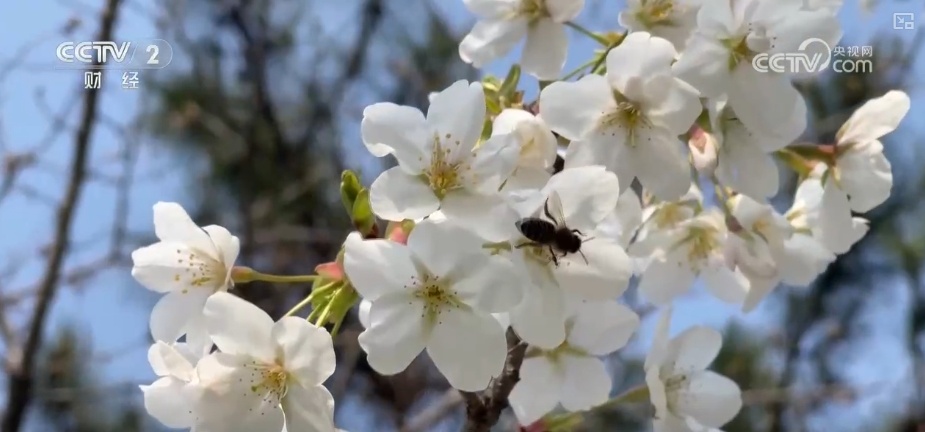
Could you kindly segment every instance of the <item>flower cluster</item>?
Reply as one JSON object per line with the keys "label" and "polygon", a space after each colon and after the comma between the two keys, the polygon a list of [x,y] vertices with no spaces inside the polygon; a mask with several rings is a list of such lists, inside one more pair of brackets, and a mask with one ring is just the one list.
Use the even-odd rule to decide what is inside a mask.
{"label": "flower cluster", "polygon": [[[366,107],[360,127],[363,142],[372,155],[397,161],[365,190],[352,175],[345,174],[341,193],[357,232],[349,234],[337,259],[303,280],[271,277],[234,265],[239,241],[220,226],[197,227],[177,204],[158,203],[154,209],[157,244],[135,251],[133,275],[148,288],[165,294],[151,314],[151,362],[160,379],[144,389],[147,410],[168,426],[210,431],[333,430],[333,400],[321,383],[333,373],[335,358],[325,323],[336,324],[357,301],[364,330],[358,339],[372,369],[383,375],[399,374],[424,350],[452,387],[467,392],[480,392],[505,375],[515,350],[523,354],[517,383],[506,397],[521,425],[535,425],[557,409],[578,413],[608,403],[613,388],[603,358],[625,346],[639,327],[640,316],[618,301],[634,277],[644,300],[663,309],[654,342],[645,362],[646,393],[653,404],[655,431],[716,431],[738,414],[742,404],[739,386],[708,368],[723,346],[721,333],[699,325],[670,338],[671,305],[699,279],[713,296],[751,312],[778,284],[806,286],[867,233],[867,221],[853,214],[871,210],[889,198],[893,176],[879,139],[896,128],[909,109],[909,96],[895,89],[859,107],[838,132],[835,144],[794,144],[807,127],[807,106],[790,81],[798,75],[755,70],[751,61],[756,55],[795,52],[801,43],[813,37],[833,45],[842,37],[836,16],[841,2],[634,0],[620,16],[623,32],[593,33],[573,22],[583,8],[583,0],[462,0],[480,19],[459,45],[460,58],[478,67],[487,64],[526,40],[521,61],[504,80],[458,81],[432,96],[427,111],[383,102]],[[314,281],[312,324],[290,315],[275,323],[255,306],[226,292],[236,281]],[[567,54],[569,26],[603,47],[581,68],[560,78]],[[768,202],[779,193],[778,159],[801,176],[792,207],[782,213]],[[528,104],[519,88],[521,68],[542,82],[538,99]],[[377,220],[388,221],[390,228],[380,236]]]}

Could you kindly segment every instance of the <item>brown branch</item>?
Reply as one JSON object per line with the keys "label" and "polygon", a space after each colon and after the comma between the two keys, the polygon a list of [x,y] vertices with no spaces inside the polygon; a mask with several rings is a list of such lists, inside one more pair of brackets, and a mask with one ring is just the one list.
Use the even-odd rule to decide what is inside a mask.
{"label": "brown branch", "polygon": [[[55,230],[55,245],[50,254],[38,292],[38,296],[28,329],[20,358],[11,362],[7,393],[7,403],[0,425],[0,430],[7,432],[17,432],[21,430],[27,409],[33,399],[34,387],[33,376],[49,310],[57,291],[62,267],[69,244],[69,238],[76,206],[79,200],[86,174],[88,157],[91,139],[96,121],[99,90],[89,89],[84,92],[82,113],[80,125],[76,133],[68,189],[59,206]],[[120,0],[108,0],[102,13],[100,27],[96,40],[112,40]]]}
{"label": "brown branch", "polygon": [[507,332],[508,352],[502,376],[495,380],[487,393],[479,397],[471,393],[461,393],[466,401],[466,414],[467,418],[464,432],[489,432],[492,426],[497,423],[503,410],[508,406],[508,397],[519,379],[519,372],[526,352],[527,344],[521,340],[510,327]]}

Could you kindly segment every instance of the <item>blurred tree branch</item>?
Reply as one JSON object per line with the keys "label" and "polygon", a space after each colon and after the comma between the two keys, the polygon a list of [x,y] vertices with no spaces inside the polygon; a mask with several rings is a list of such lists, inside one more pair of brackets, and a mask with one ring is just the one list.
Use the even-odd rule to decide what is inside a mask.
{"label": "blurred tree branch", "polygon": [[[81,120],[75,135],[72,163],[66,192],[59,205],[53,245],[37,293],[37,298],[22,347],[8,345],[8,375],[7,402],[0,425],[0,430],[7,432],[17,432],[21,430],[25,414],[33,398],[35,372],[37,363],[36,357],[40,349],[49,309],[56,296],[64,260],[70,243],[71,227],[75,211],[83,186],[87,170],[87,162],[93,131],[96,125],[97,109],[100,94],[98,90],[88,89],[84,92]],[[121,0],[109,0],[102,11],[99,30],[95,40],[112,40]]]}

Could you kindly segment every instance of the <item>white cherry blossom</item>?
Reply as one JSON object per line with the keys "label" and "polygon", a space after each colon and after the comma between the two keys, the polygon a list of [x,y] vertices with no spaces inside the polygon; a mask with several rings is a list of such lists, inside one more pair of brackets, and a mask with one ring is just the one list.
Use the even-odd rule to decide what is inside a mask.
{"label": "white cherry blossom", "polygon": [[643,211],[639,196],[631,189],[626,189],[619,197],[615,208],[599,225],[598,230],[601,234],[615,240],[619,245],[625,249],[629,246],[633,238],[643,221]]}
{"label": "white cherry blossom", "polygon": [[345,247],[344,267],[351,283],[362,296],[371,302],[366,330],[359,336],[359,343],[368,356],[369,363],[379,374],[390,375],[402,372],[425,348],[437,367],[454,388],[467,391],[477,391],[486,388],[490,379],[501,374],[507,350],[504,331],[490,313],[507,311],[520,302],[523,292],[513,277],[509,260],[482,252],[482,239],[448,221],[436,222],[426,220],[416,225],[405,245],[385,240],[362,240],[356,236],[348,237]]}
{"label": "white cherry blossom", "polygon": [[565,158],[566,168],[602,164],[617,175],[623,191],[630,186],[634,178],[661,200],[679,199],[690,187],[690,167],[678,136],[688,131],[702,109],[696,90],[671,75],[670,65],[677,53],[669,41],[644,32],[629,33],[619,46],[611,50],[607,56],[607,76],[588,75],[575,82],[556,82],[546,87],[540,94],[541,114],[553,130],[571,141]]}
{"label": "white cherry blossom", "polygon": [[527,38],[520,61],[524,71],[543,80],[552,80],[557,78],[566,60],[567,55],[568,39],[564,24],[577,16],[584,6],[584,0],[462,0],[468,9],[478,16],[479,20],[461,42],[459,48],[459,53],[462,59],[478,68],[510,52],[522,39]]}
{"label": "white cherry blossom", "polygon": [[232,432],[277,431],[285,426],[292,431],[335,432],[333,421],[334,399],[322,384],[335,370],[335,357],[331,336],[322,328],[318,328],[301,318],[285,317],[274,323],[272,319],[255,305],[228,293],[217,293],[207,300],[205,308],[205,322],[210,334],[219,350],[202,359],[196,369],[203,392],[196,404],[198,415],[197,430]]}
{"label": "white cherry blossom", "polygon": [[818,164],[810,176],[802,181],[798,187],[795,196],[794,203],[785,215],[797,231],[811,236],[835,254],[845,253],[868,232],[867,220],[859,217],[852,217],[847,195],[837,188],[834,182],[829,182],[823,187],[821,177],[826,171],[824,164]]}
{"label": "white cherry blossom", "polygon": [[795,233],[795,229],[785,217],[777,212],[770,205],[759,203],[744,195],[737,195],[731,199],[732,213],[743,232],[730,237],[732,243],[729,257],[743,274],[748,278],[750,286],[743,304],[743,312],[749,312],[772,290],[782,281],[795,286],[805,286],[812,282],[835,258],[834,254],[810,236]]}
{"label": "white cherry blossom", "polygon": [[520,189],[535,189],[542,188],[551,176],[550,171],[554,164],[557,156],[558,143],[556,138],[540,116],[535,116],[527,111],[516,109],[505,109],[495,118],[492,128],[492,136],[512,134],[516,137],[520,148],[520,152],[516,168],[511,175],[505,182],[503,190],[508,191]]}
{"label": "white cherry blossom", "polygon": [[722,336],[717,330],[703,326],[693,326],[669,340],[669,334],[672,308],[668,307],[663,312],[659,320],[652,346],[645,360],[646,383],[649,389],[650,398],[656,412],[653,420],[654,432],[680,432],[689,431],[698,432],[720,427],[733,419],[742,407],[741,391],[736,383],[728,378],[707,369],[719,353],[722,345]]}
{"label": "white cherry blossom", "polygon": [[718,148],[715,174],[720,183],[757,200],[763,200],[777,195],[779,188],[779,171],[771,153],[787,146],[790,142],[772,135],[767,135],[751,132],[736,116],[725,100],[718,100],[708,105],[712,126],[712,135],[717,141]]}
{"label": "white cherry blossom", "polygon": [[133,251],[132,256],[133,263],[132,276],[147,288],[165,294],[155,305],[150,317],[150,330],[154,339],[171,343],[187,333],[195,335],[197,339],[203,339],[202,311],[207,298],[214,293],[228,290],[232,285],[231,272],[240,249],[239,240],[223,227],[212,225],[201,228],[195,224],[183,208],[178,203],[158,202],[153,206],[155,233],[160,242]]}
{"label": "white cherry blossom", "polygon": [[697,18],[697,13],[703,0],[628,0],[625,10],[620,13],[619,18],[620,25],[632,31],[645,31],[667,40],[673,44],[678,51],[683,50],[688,39],[696,26]]}
{"label": "white cherry blossom", "polygon": [[554,219],[576,232],[583,241],[579,253],[564,254],[551,246],[534,242],[520,234],[510,240],[515,252],[513,259],[521,272],[518,276],[530,282],[523,301],[510,312],[511,325],[521,338],[533,345],[548,349],[558,346],[565,339],[566,298],[572,295],[592,300],[614,299],[625,291],[632,273],[632,264],[625,251],[618,243],[597,231],[600,225],[614,209],[617,203],[618,182],[614,174],[598,165],[564,170],[553,176],[543,189],[520,202],[517,207],[522,217],[538,217],[547,220],[546,208]]}
{"label": "white cherry blossom", "polygon": [[183,343],[169,344],[162,341],[156,341],[148,350],[148,359],[154,372],[159,378],[150,385],[143,385],[139,386],[143,393],[144,405],[147,412],[165,426],[173,429],[188,428],[193,428],[197,420],[197,413],[194,405],[199,396],[198,378],[194,368],[203,354]]}
{"label": "white cherry blossom", "polygon": [[649,301],[658,305],[666,304],[687,291],[698,276],[703,279],[709,291],[722,300],[731,303],[742,303],[747,291],[747,280],[742,273],[729,266],[725,256],[726,244],[729,234],[723,214],[716,209],[709,209],[691,219],[681,222],[677,227],[647,237],[641,244],[642,249],[654,251],[654,256],[645,269],[640,280],[639,291]]}
{"label": "white cherry blossom", "polygon": [[895,130],[910,108],[910,99],[903,91],[893,90],[878,98],[872,99],[856,110],[836,134],[835,165],[829,172],[829,180],[834,180],[839,189],[845,193],[852,211],[864,213],[883,203],[889,197],[893,179],[890,163],[883,154],[883,146],[879,138]]}
{"label": "white cherry blossom", "polygon": [[698,89],[704,97],[713,98],[728,95],[728,104],[747,129],[762,136],[775,137],[791,143],[806,129],[807,108],[802,96],[792,85],[788,74],[771,71],[758,71],[751,62],[758,55],[801,52],[800,47],[805,41],[815,38],[833,47],[842,36],[836,15],[828,10],[808,10],[803,8],[803,0],[743,0],[734,2],[722,1],[705,2],[698,13],[697,28],[689,40],[677,63],[672,66],[678,76]]}
{"label": "white cherry blossom", "polygon": [[612,379],[606,369],[604,362],[598,357],[613,353],[624,346],[639,326],[639,318],[632,310],[612,300],[599,302],[581,301],[571,307],[571,313],[565,324],[566,340],[556,348],[549,350],[530,348],[520,370],[520,379],[509,396],[509,401],[520,424],[527,425],[536,421],[559,405],[568,411],[581,411],[590,409],[607,401],[611,388]]}
{"label": "white cherry blossom", "polygon": [[510,210],[497,193],[503,182],[513,171],[517,162],[519,149],[511,135],[498,135],[477,146],[484,124],[486,108],[485,98],[481,84],[460,80],[435,96],[426,116],[415,108],[387,103],[378,103],[366,108],[361,125],[363,141],[374,155],[381,156],[391,153],[397,160],[399,165],[384,172],[370,185],[370,201],[373,211],[383,219],[395,221],[420,219],[440,210],[449,218],[453,218],[473,229],[477,229],[487,238],[498,237],[498,233],[488,231],[499,217],[510,216]]}

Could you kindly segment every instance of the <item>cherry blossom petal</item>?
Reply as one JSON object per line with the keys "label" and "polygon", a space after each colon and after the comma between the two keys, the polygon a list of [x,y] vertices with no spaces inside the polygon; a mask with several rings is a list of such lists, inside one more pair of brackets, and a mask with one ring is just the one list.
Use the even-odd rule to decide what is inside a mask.
{"label": "cherry blossom petal", "polygon": [[181,291],[176,291],[168,293],[157,302],[152,310],[149,322],[152,336],[155,341],[173,342],[186,333],[191,320],[198,315],[202,315],[207,299],[212,293],[204,288]]}
{"label": "cherry blossom petal", "polygon": [[201,275],[197,272],[191,271],[191,267],[198,268],[202,260],[188,260],[189,256],[196,254],[187,244],[175,242],[159,242],[152,245],[139,248],[133,251],[131,256],[133,261],[132,276],[146,288],[156,292],[165,293],[175,291],[180,291],[193,287],[195,282]]}
{"label": "cherry blossom petal", "polygon": [[695,326],[687,329],[679,335],[675,336],[667,346],[663,363],[669,365],[673,371],[697,371],[706,369],[717,356],[722,345],[722,336],[717,330],[704,326]]}
{"label": "cherry blossom petal", "polygon": [[527,35],[528,25],[526,19],[519,18],[514,20],[488,20],[478,21],[467,35],[462,40],[459,47],[459,53],[462,60],[478,68],[508,53]]}
{"label": "cherry blossom petal", "polygon": [[893,177],[890,163],[883,153],[883,145],[878,141],[871,141],[852,148],[839,157],[837,162],[842,188],[849,194],[849,202],[852,210],[862,213],[869,211],[886,201],[890,195],[893,182]]}
{"label": "cherry blossom petal", "polygon": [[190,381],[193,375],[194,368],[190,361],[186,358],[173,346],[162,341],[157,341],[148,349],[148,359],[154,372],[159,376],[170,376],[175,377],[184,381]]}
{"label": "cherry blossom petal", "polygon": [[653,304],[660,305],[666,304],[678,296],[688,291],[696,276],[688,267],[676,262],[656,259],[650,263],[641,276],[638,288],[643,297]]}
{"label": "cherry blossom petal", "polygon": [[210,237],[215,247],[219,253],[218,260],[226,266],[229,273],[232,266],[238,257],[240,249],[240,242],[238,238],[230,233],[226,228],[216,225],[210,225],[202,228]]}
{"label": "cherry blossom petal", "polygon": [[300,384],[308,387],[320,385],[333,374],[336,363],[332,339],[329,333],[323,328],[317,327],[300,318],[294,317],[282,317],[272,328],[272,337],[283,354],[283,363],[290,374],[294,375]]}
{"label": "cherry blossom petal", "polygon": [[515,271],[513,263],[509,259],[498,256],[489,256],[479,253],[460,258],[450,277],[458,297],[463,301],[483,311],[491,313],[498,313],[507,312],[519,304],[523,297],[523,291],[519,278],[515,277]]}
{"label": "cherry blossom petal", "polygon": [[[552,349],[560,345],[565,339],[565,301],[562,291],[556,283],[549,277],[534,274],[530,276],[534,284],[525,289],[523,301],[510,312],[511,326],[524,341],[543,349]],[[533,268],[532,272],[549,272],[546,268]]]}
{"label": "cherry blossom petal", "polygon": [[429,334],[422,320],[424,313],[424,303],[414,299],[406,293],[395,292],[383,295],[372,303],[369,316],[370,324],[364,332],[359,335],[358,342],[367,355],[367,360],[372,368],[383,375],[394,375],[404,370],[424,350]]}
{"label": "cherry blossom petal", "polygon": [[849,119],[840,129],[836,135],[839,145],[852,144],[857,144],[875,140],[895,130],[907,113],[910,107],[910,100],[908,95],[898,90],[891,90],[882,96],[868,101],[853,113]]}
{"label": "cherry blossom petal", "polygon": [[626,162],[634,165],[634,171],[641,184],[661,200],[675,200],[681,198],[691,187],[690,166],[680,141],[667,130],[660,128],[651,128],[641,131],[636,138],[638,144],[634,147],[625,148]]}
{"label": "cherry blossom petal", "polygon": [[334,398],[326,388],[321,386],[306,387],[296,384],[288,387],[286,395],[282,402],[282,407],[285,414],[285,426],[288,431],[311,432],[327,432],[335,430],[334,419]]}
{"label": "cherry blossom petal", "polygon": [[748,282],[742,274],[731,269],[722,264],[718,263],[706,267],[702,270],[700,275],[703,279],[708,290],[715,296],[723,301],[735,304],[740,304],[744,301],[748,291]]}
{"label": "cherry blossom petal", "polygon": [[561,401],[563,408],[569,411],[581,411],[586,410],[606,402],[612,388],[612,381],[603,362],[599,358],[568,355],[563,355],[560,360],[565,374],[562,387]]}
{"label": "cherry blossom petal", "polygon": [[678,391],[676,405],[678,410],[693,417],[701,424],[711,427],[720,427],[732,420],[742,407],[741,391],[736,383],[730,379],[711,371],[701,371],[688,376],[689,381],[686,388]]}
{"label": "cherry blossom petal", "polygon": [[411,257],[411,252],[408,247],[392,241],[376,239],[364,240],[359,234],[353,233],[345,240],[344,269],[352,285],[364,298],[372,301],[389,292],[400,291],[418,274]]}
{"label": "cherry blossom petal", "polygon": [[541,19],[529,27],[525,46],[522,53],[521,64],[524,71],[542,80],[553,80],[557,79],[565,63],[567,57],[568,39],[564,25],[555,22],[551,19]]}
{"label": "cherry blossom petal", "polygon": [[450,308],[442,311],[427,346],[427,351],[437,368],[447,379],[452,387],[465,391],[479,391],[485,389],[492,378],[501,375],[504,365],[507,352],[507,346],[504,331],[491,315],[460,308]]}
{"label": "cherry blossom petal", "polygon": [[174,377],[165,377],[159,379],[149,386],[142,385],[143,400],[146,411],[165,426],[172,429],[190,428],[194,425],[195,417],[190,408],[192,402],[187,387],[188,383]]}
{"label": "cherry blossom petal", "polygon": [[[750,130],[756,133],[780,136],[797,136],[806,129],[805,102],[802,96],[783,74],[759,72],[749,65],[741,65],[735,69],[730,81],[728,89],[730,105],[742,123]],[[803,118],[798,118],[793,115],[800,112],[798,106],[802,107]]]}
{"label": "cherry blossom petal", "polygon": [[590,355],[597,356],[602,356],[612,353],[626,345],[639,326],[640,321],[638,316],[631,309],[614,301],[584,301],[580,307],[579,312],[574,316],[573,325],[567,338],[569,345],[582,349]]}
{"label": "cherry blossom petal", "polygon": [[176,203],[170,202],[157,202],[153,207],[155,233],[159,240],[166,242],[173,242],[184,243],[190,248],[209,255],[216,260],[221,258],[215,254],[215,247],[209,235],[192,220],[183,207]]}
{"label": "cherry blossom petal", "polygon": [[615,207],[619,196],[613,193],[619,189],[619,183],[615,174],[605,170],[603,166],[587,166],[567,169],[553,176],[543,189],[543,194],[547,197],[554,192],[558,194],[561,201],[566,225],[570,228],[589,231],[593,229],[611,213]]}
{"label": "cherry blossom petal", "polygon": [[601,114],[612,111],[616,107],[616,103],[612,95],[612,90],[605,77],[598,75],[590,74],[574,82],[557,81],[544,88],[540,95],[540,109],[546,122],[553,131],[570,140],[578,140],[594,129]]}
{"label": "cherry blossom petal", "polygon": [[398,167],[394,167],[380,174],[370,187],[370,205],[376,215],[383,219],[397,221],[408,219],[419,219],[429,215],[440,207],[440,200],[436,197],[428,184],[419,177],[410,175]]}
{"label": "cherry blossom petal", "polygon": [[[196,405],[199,416],[195,430],[211,430],[233,432],[275,431],[283,429],[284,417],[279,405],[259,391],[254,391],[254,374],[252,370],[240,365],[247,361],[241,357],[219,353],[211,355],[202,361],[199,369],[201,375],[216,378],[204,390]],[[217,372],[208,369],[220,369]]]}
{"label": "cherry blossom petal", "polygon": [[674,46],[668,41],[662,38],[654,37],[646,31],[630,32],[618,46],[610,50],[606,58],[607,70],[607,77],[612,87],[622,92],[626,91],[627,80],[633,77],[654,77],[660,75],[669,76],[671,64],[677,53]]}
{"label": "cherry blossom petal", "polygon": [[410,174],[420,173],[424,168],[420,158],[425,155],[424,146],[431,144],[431,137],[423,113],[416,108],[386,102],[370,105],[364,109],[360,129],[363,142],[369,151],[376,157],[382,157],[389,154],[394,155],[400,166]]}
{"label": "cherry blossom petal", "polygon": [[[502,198],[496,195],[483,195],[468,193],[464,191],[458,191],[447,195],[444,199],[441,208],[442,213],[455,223],[467,229],[485,241],[494,242],[506,240],[518,234],[515,226],[518,216],[515,210]],[[481,249],[481,243],[477,248]]]}
{"label": "cherry blossom petal", "polygon": [[830,178],[824,184],[821,206],[819,212],[818,237],[826,247],[836,254],[846,253],[853,245],[857,239],[845,234],[854,232],[854,225],[851,215],[851,211],[847,195],[835,183],[834,179]]}
{"label": "cherry blossom petal", "polygon": [[599,237],[583,243],[579,253],[569,254],[559,259],[559,265],[554,271],[556,279],[563,290],[576,294],[584,298],[596,300],[613,299],[622,294],[628,286],[629,280],[632,275],[632,265],[626,252],[617,244],[603,237]]}
{"label": "cherry blossom petal", "polygon": [[460,144],[456,151],[467,155],[479,140],[483,128],[486,109],[485,95],[480,82],[470,82],[460,79],[435,96],[428,109],[426,119],[427,124],[437,133],[442,141]]}
{"label": "cherry blossom petal", "polygon": [[558,405],[562,386],[563,376],[555,371],[555,366],[544,357],[526,358],[522,364],[520,371],[520,379],[516,384],[509,397],[510,403],[519,423],[523,425],[533,423],[551,411]]}
{"label": "cherry blossom petal", "polygon": [[230,354],[247,354],[257,359],[268,362],[273,362],[276,352],[271,334],[274,323],[268,314],[252,303],[231,294],[223,292],[213,294],[207,299],[203,312],[206,326],[215,344],[222,352]]}
{"label": "cherry blossom petal", "polygon": [[407,245],[416,260],[423,265],[434,275],[442,277],[449,274],[458,264],[460,253],[448,253],[447,246],[452,244],[453,250],[459,250],[463,254],[480,251],[483,242],[471,232],[450,221],[437,222],[425,220],[415,226],[408,239]]}

